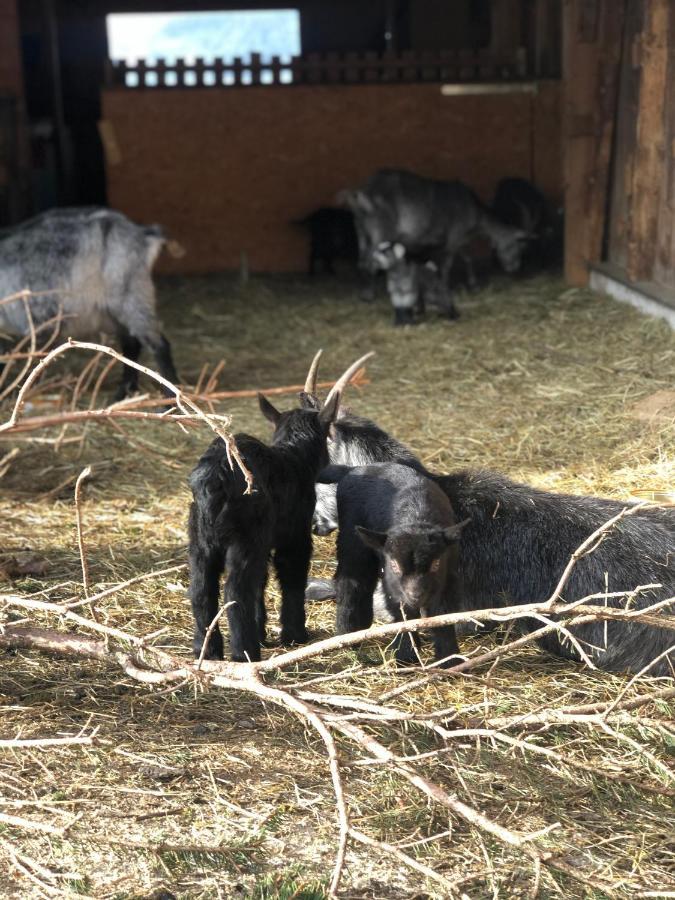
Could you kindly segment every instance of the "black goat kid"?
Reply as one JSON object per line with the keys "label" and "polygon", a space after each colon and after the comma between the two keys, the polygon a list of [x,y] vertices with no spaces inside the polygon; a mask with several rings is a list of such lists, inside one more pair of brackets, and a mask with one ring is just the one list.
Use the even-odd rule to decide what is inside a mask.
{"label": "black goat kid", "polygon": [[260,660],[260,643],[265,641],[266,621],[264,595],[271,552],[281,591],[281,642],[286,644],[306,642],[308,638],[305,623],[304,594],[312,547],[311,524],[315,500],[314,481],[327,460],[326,442],[328,430],[335,416],[342,389],[363,362],[362,358],[343,374],[319,411],[303,401],[303,408],[281,413],[263,395],[258,395],[261,412],[275,426],[271,446],[247,434],[235,435],[236,445],[254,479],[254,491],[248,495],[241,470],[230,465],[225,443],[217,437],[197,464],[189,479],[193,497],[189,518],[189,543],[190,595],[195,623],[194,650],[196,657],[203,651],[206,659],[223,659],[223,638],[217,623],[203,648],[207,633],[217,614],[220,576],[227,569],[224,598],[230,633],[231,658],[235,661]]}
{"label": "black goat kid", "polygon": [[[456,525],[452,508],[445,493],[425,476],[404,465],[390,463],[351,468],[344,466],[329,466],[319,476],[320,483],[337,483],[338,521],[336,590],[337,604],[336,631],[342,633],[368,628],[373,622],[373,593],[381,571],[387,608],[395,622],[456,611],[461,606],[461,589],[457,569],[457,542],[464,523]],[[445,626],[433,630],[435,658],[447,666],[458,649],[454,626]],[[393,642],[398,663],[414,664],[418,661],[418,634],[402,633]]]}

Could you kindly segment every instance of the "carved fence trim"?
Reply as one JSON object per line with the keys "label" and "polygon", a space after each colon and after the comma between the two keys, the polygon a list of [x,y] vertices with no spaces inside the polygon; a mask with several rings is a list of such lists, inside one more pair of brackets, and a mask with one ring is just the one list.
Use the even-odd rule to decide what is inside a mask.
{"label": "carved fence trim", "polygon": [[264,62],[259,54],[251,54],[249,59],[236,58],[230,61],[219,59],[208,62],[200,58],[190,61],[180,59],[170,62],[161,59],[151,62],[143,60],[133,63],[126,61],[107,61],[107,86],[120,89],[213,88],[271,85],[275,86],[440,82],[504,82],[522,80],[527,74],[526,54],[522,48],[512,53],[497,55],[491,51],[453,50],[434,52],[405,52],[380,54],[374,52],[311,54],[286,60],[276,56]]}

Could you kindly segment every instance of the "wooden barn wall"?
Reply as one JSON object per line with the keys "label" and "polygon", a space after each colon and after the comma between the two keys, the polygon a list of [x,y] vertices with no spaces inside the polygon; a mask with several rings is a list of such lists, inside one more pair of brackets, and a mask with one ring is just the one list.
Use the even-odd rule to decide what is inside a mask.
{"label": "wooden barn wall", "polygon": [[17,0],[0,0],[0,94],[10,93],[14,96],[20,96],[22,92],[22,82]]}
{"label": "wooden barn wall", "polygon": [[21,218],[25,213],[27,201],[26,192],[27,142],[26,141],[18,13],[17,0],[0,0],[0,226],[8,224]]}
{"label": "wooden barn wall", "polygon": [[675,9],[670,0],[628,0],[622,52],[617,125],[609,223],[608,261],[619,267],[634,281],[651,281],[669,288],[675,288]]}
{"label": "wooden barn wall", "polygon": [[624,0],[569,0],[564,4],[563,27],[564,122],[565,206],[565,276],[572,284],[585,285],[589,277],[589,263],[601,260],[604,239],[620,66]]}
{"label": "wooden barn wall", "polygon": [[541,82],[537,95],[522,93],[442,97],[439,85],[298,86],[291,88],[257,87],[219,89],[108,90],[102,95],[109,203],[141,222],[160,222],[188,251],[184,258],[163,263],[169,271],[203,272],[237,268],[244,251],[254,271],[302,271],[306,265],[306,238],[302,229],[290,223],[319,206],[334,204],[339,189],[359,185],[379,166],[404,167],[428,176],[463,179],[488,201],[501,176],[530,177],[556,202],[562,195],[560,87],[557,82]]}

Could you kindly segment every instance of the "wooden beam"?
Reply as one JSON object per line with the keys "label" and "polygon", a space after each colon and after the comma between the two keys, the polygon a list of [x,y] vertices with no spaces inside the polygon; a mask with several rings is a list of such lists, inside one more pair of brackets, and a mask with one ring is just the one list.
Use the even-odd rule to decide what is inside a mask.
{"label": "wooden beam", "polygon": [[644,6],[644,23],[634,51],[641,70],[638,103],[636,150],[632,170],[632,207],[630,219],[631,236],[628,243],[627,272],[632,280],[649,279],[653,277],[658,244],[658,226],[666,148],[665,144],[669,25],[671,0],[649,0]]}
{"label": "wooden beam", "polygon": [[589,277],[588,265],[601,259],[608,201],[610,159],[615,124],[625,0],[566,0],[563,13],[564,133],[564,159],[566,188],[565,259],[565,276],[572,284],[586,285]]}
{"label": "wooden beam", "polygon": [[660,193],[661,203],[658,228],[658,245],[656,262],[654,270],[654,281],[675,290],[675,9],[671,6],[670,12],[667,84],[665,100],[664,159],[662,186]]}

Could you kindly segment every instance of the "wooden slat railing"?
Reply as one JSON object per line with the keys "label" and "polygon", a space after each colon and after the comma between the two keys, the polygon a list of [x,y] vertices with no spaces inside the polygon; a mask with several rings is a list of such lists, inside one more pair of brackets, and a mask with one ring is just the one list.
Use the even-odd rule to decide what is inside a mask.
{"label": "wooden slat railing", "polygon": [[227,61],[221,59],[210,62],[198,58],[191,62],[180,59],[169,63],[162,59],[152,62],[141,60],[136,63],[124,61],[107,61],[107,87],[124,89],[232,87],[269,85],[344,84],[509,81],[519,80],[526,76],[526,61],[523,50],[499,56],[490,51],[449,50],[436,52],[365,53],[327,54],[310,54],[284,61],[276,55],[264,62],[259,54],[252,54],[248,60],[237,58]]}

